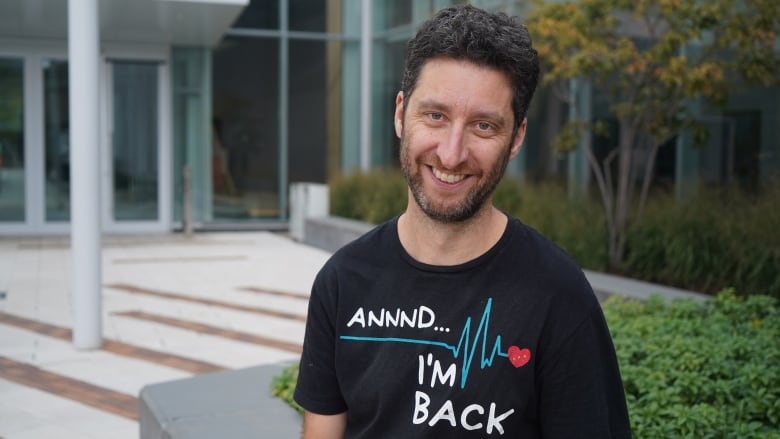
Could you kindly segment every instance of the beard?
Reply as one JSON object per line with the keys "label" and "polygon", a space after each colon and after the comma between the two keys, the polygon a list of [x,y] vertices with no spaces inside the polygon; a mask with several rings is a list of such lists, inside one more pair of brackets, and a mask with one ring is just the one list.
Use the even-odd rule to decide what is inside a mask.
{"label": "beard", "polygon": [[511,144],[507,145],[495,165],[481,176],[481,181],[466,194],[464,198],[452,206],[447,206],[442,203],[436,203],[426,194],[421,171],[424,166],[420,160],[416,163],[417,172],[413,171],[415,163],[409,153],[408,136],[402,131],[400,154],[401,167],[411,193],[417,205],[430,219],[443,223],[459,223],[470,219],[476,215],[490,198],[505,172],[509,160],[511,149]]}

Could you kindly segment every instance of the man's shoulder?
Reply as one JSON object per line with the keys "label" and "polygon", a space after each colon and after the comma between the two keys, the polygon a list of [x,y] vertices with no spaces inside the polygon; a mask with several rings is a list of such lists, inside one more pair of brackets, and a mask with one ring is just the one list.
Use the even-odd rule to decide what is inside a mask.
{"label": "man's shoulder", "polygon": [[514,249],[532,254],[535,259],[546,264],[553,262],[558,262],[565,265],[574,265],[576,268],[576,261],[564,250],[551,239],[540,232],[533,227],[524,223],[520,219],[509,216],[509,227],[514,228],[513,235],[518,237],[514,241]]}
{"label": "man's shoulder", "polygon": [[579,263],[551,239],[530,226],[525,224],[519,219],[510,217],[510,226],[515,228],[513,235],[518,238],[512,240],[513,260],[520,261],[520,265],[525,268],[520,271],[525,274],[532,273],[534,279],[541,281],[552,290],[556,290],[565,295],[573,294],[591,296],[592,290]]}
{"label": "man's shoulder", "polygon": [[340,248],[327,260],[318,273],[315,279],[314,291],[322,290],[335,291],[339,290],[339,285],[351,284],[355,279],[371,278],[375,277],[382,271],[393,265],[391,260],[394,253],[393,249],[394,243],[393,239],[397,240],[394,221],[392,220],[375,227],[361,236]]}
{"label": "man's shoulder", "polygon": [[394,236],[397,236],[396,227],[396,218],[394,218],[372,228],[372,229],[345,245],[335,252],[333,256],[343,257],[366,256],[376,253],[378,247],[384,247],[392,245]]}
{"label": "man's shoulder", "polygon": [[378,225],[359,237],[343,246],[336,251],[334,253],[325,264],[325,268],[338,269],[345,266],[352,266],[357,262],[368,262],[387,257],[397,240],[396,223],[395,218]]}

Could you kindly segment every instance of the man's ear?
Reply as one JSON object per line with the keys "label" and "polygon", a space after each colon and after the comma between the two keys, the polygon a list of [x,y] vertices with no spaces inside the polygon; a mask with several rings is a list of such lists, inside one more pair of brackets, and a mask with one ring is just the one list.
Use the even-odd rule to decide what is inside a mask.
{"label": "man's ear", "polygon": [[509,160],[510,160],[516,157],[516,155],[520,152],[524,139],[526,133],[527,125],[527,118],[524,119],[518,128],[516,133],[514,139],[512,139],[512,143]]}
{"label": "man's ear", "polygon": [[396,134],[398,138],[401,138],[403,130],[403,114],[404,98],[403,91],[399,91],[396,98],[396,106],[394,114],[394,125]]}

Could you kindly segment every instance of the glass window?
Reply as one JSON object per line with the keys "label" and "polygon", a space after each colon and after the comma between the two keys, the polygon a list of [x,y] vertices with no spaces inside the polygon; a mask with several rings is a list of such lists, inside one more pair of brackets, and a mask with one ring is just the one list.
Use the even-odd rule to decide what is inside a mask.
{"label": "glass window", "polygon": [[372,133],[374,146],[372,150],[372,163],[378,166],[393,166],[398,165],[398,141],[395,131],[393,120],[395,98],[401,86],[406,46],[406,42],[400,42],[377,43],[378,48],[375,52],[377,56],[382,56],[379,67],[375,64],[373,72],[375,84],[380,84],[379,90],[374,91],[372,106],[373,110]]}
{"label": "glass window", "polygon": [[174,181],[173,212],[175,221],[183,221],[184,177],[184,167],[189,166],[191,183],[189,187],[193,222],[211,221],[211,174],[210,157],[212,128],[208,123],[211,112],[211,102],[210,97],[211,81],[206,79],[211,72],[205,67],[210,59],[211,49],[204,48],[174,47],[172,54],[173,102]]}
{"label": "glass window", "polygon": [[[326,170],[326,153],[329,141],[326,129],[326,123],[328,114],[327,107],[329,103],[338,106],[340,99],[339,81],[333,81],[331,90],[327,81],[326,42],[290,41],[289,130],[289,182],[325,182]],[[338,69],[338,64],[329,67]],[[338,120],[332,124],[338,127]]]}
{"label": "glass window", "polygon": [[278,0],[251,0],[248,6],[245,7],[240,15],[232,27],[239,28],[273,29],[274,30],[279,29],[279,4]]}
{"label": "glass window", "polygon": [[413,20],[413,0],[383,0],[375,4],[376,11],[380,13],[380,21],[379,30],[386,29],[390,29],[411,24]]}
{"label": "glass window", "polygon": [[44,76],[44,113],[45,163],[45,200],[46,212],[45,216],[47,221],[68,221],[70,217],[70,193],[69,130],[69,110],[68,65],[67,61],[51,60],[45,60],[43,64]]}
{"label": "glass window", "polygon": [[275,39],[228,37],[223,40],[213,53],[213,139],[212,143],[213,213],[215,220],[235,220],[279,217],[279,110],[279,41]]}
{"label": "glass window", "polygon": [[24,123],[23,116],[24,112],[23,79],[23,61],[19,59],[0,59],[0,223],[9,221],[20,222],[25,220],[24,138]]}
{"label": "glass window", "polygon": [[326,32],[327,3],[331,3],[340,2],[340,0],[290,0],[289,5],[289,22],[291,30],[298,31]]}
{"label": "glass window", "polygon": [[158,216],[158,84],[157,77],[158,67],[156,63],[142,62],[114,62],[113,68],[113,213],[115,220],[156,220]]}

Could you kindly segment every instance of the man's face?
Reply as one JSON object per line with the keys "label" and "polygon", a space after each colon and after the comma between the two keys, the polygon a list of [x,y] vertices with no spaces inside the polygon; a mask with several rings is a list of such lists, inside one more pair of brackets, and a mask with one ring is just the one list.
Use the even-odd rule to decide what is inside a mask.
{"label": "man's face", "polygon": [[437,58],[429,61],[422,67],[416,86],[404,111],[404,96],[400,91],[396,100],[395,123],[396,133],[401,139],[400,161],[411,194],[417,205],[428,217],[441,222],[459,222],[469,219],[488,203],[493,191],[503,175],[507,164],[519,151],[525,132],[525,120],[513,137],[514,116],[511,108],[512,90],[508,79],[502,72],[466,61],[447,58]]}

